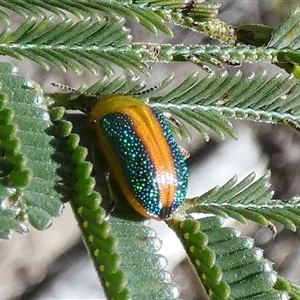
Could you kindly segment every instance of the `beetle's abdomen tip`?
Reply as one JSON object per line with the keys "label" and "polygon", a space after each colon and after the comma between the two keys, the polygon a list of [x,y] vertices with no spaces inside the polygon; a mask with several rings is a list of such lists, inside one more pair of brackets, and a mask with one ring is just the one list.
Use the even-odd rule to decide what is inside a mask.
{"label": "beetle's abdomen tip", "polygon": [[161,208],[159,215],[159,219],[161,220],[165,220],[170,218],[173,212],[173,209],[170,205],[169,207],[165,207]]}

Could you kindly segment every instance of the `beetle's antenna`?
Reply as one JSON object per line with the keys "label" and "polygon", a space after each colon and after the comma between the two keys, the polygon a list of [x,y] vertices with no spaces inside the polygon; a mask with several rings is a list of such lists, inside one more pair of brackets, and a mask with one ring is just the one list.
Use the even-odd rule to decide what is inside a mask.
{"label": "beetle's antenna", "polygon": [[81,91],[70,86],[64,84],[52,82],[52,83],[49,84],[51,85],[58,88],[69,91],[70,92],[78,93],[82,95],[87,95],[96,96],[93,94],[85,91]]}
{"label": "beetle's antenna", "polygon": [[[82,91],[79,90],[67,85],[59,83],[58,83],[53,82],[49,84],[60,89],[65,90],[70,92],[79,93],[83,95],[90,95],[94,96],[94,94],[88,92]],[[160,88],[161,86],[161,84],[157,84],[145,90],[135,93],[134,93],[130,95],[134,95],[138,96],[141,95],[145,95],[154,91]]]}
{"label": "beetle's antenna", "polygon": [[157,84],[147,89],[133,94],[134,95],[144,95],[152,92],[160,88],[161,86],[161,84]]}
{"label": "beetle's antenna", "polygon": [[80,104],[80,107],[76,107],[83,112],[88,113],[90,113],[91,110],[97,101],[99,101],[99,96],[89,92],[79,90],[64,84],[58,83],[50,83],[52,86],[74,93],[75,96],[73,96],[74,98],[69,100],[75,100],[83,95],[87,95],[88,96],[91,98],[90,100]]}
{"label": "beetle's antenna", "polygon": [[66,85],[59,83],[58,83],[53,82],[49,84],[51,85],[58,88],[69,91],[75,92],[79,92],[78,90],[74,88],[67,85]]}

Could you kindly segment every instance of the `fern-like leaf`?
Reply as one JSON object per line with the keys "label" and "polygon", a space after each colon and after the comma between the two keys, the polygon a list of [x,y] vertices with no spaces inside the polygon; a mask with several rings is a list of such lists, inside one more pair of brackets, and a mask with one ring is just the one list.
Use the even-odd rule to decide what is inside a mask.
{"label": "fern-like leaf", "polygon": [[269,79],[266,73],[245,77],[239,72],[232,76],[225,72],[218,75],[214,73],[208,75],[199,81],[196,73],[189,77],[180,85],[171,92],[160,99],[152,99],[149,104],[159,109],[169,111],[175,115],[189,123],[199,131],[207,139],[210,137],[203,124],[216,132],[222,137],[227,133],[236,139],[236,135],[231,126],[227,118],[247,119],[248,120],[269,122],[288,125],[286,120],[299,124],[300,117],[299,98],[300,86],[293,76],[286,78],[279,74]]}
{"label": "fern-like leaf", "polygon": [[236,185],[237,179],[238,178],[234,177],[221,187],[216,187],[199,197],[191,199],[187,199],[180,208],[179,214],[188,214],[198,212],[207,212],[216,214],[225,217],[231,217],[247,225],[247,220],[251,220],[265,226],[269,226],[269,220],[277,221],[294,231],[300,224],[299,218],[300,214],[300,199],[294,198],[289,200],[281,201],[272,199],[273,193],[270,189],[269,178],[271,173],[268,173],[253,183],[255,176],[251,174]]}
{"label": "fern-like leaf", "polygon": [[240,232],[236,229],[224,227],[226,228],[221,227],[222,223],[221,219],[217,217],[209,217],[198,220],[189,219],[179,222],[173,219],[167,223],[177,234],[185,248],[207,292],[211,299],[239,299],[244,300],[249,299],[285,299],[287,293],[279,287],[275,288],[275,284],[277,279],[276,273],[272,268],[271,263],[262,257],[262,250],[254,248],[254,241],[247,237],[240,236]]}
{"label": "fern-like leaf", "polygon": [[23,60],[26,58],[33,60],[44,68],[49,69],[50,67],[49,63],[54,64],[65,72],[68,68],[79,74],[82,72],[82,65],[96,75],[99,71],[99,67],[103,69],[110,74],[114,74],[114,69],[104,61],[109,61],[121,67],[130,73],[135,69],[148,74],[148,70],[141,61],[138,55],[129,50],[130,37],[127,30],[124,26],[125,19],[120,19],[113,23],[109,23],[106,19],[96,20],[89,17],[74,24],[72,19],[68,18],[57,24],[54,23],[54,17],[47,18],[38,23],[34,17],[29,18],[14,31],[6,30],[0,36],[0,54],[7,55]]}
{"label": "fern-like leaf", "polygon": [[2,152],[1,167],[1,206],[0,213],[3,217],[0,234],[1,238],[8,238],[14,229],[25,232],[27,220],[36,228],[42,230],[47,228],[51,223],[51,217],[61,215],[63,206],[60,200],[61,196],[57,190],[61,178],[56,173],[58,165],[49,158],[55,153],[51,144],[52,138],[46,134],[45,129],[49,130],[51,125],[48,112],[45,105],[45,100],[38,85],[17,74],[17,70],[9,64],[2,64],[0,66],[0,79],[2,87],[1,109],[0,113],[1,123],[0,146]]}
{"label": "fern-like leaf", "polygon": [[[66,12],[67,11],[81,19],[85,19],[89,16],[97,20],[102,19],[106,15],[113,16],[117,19],[124,17],[129,18],[140,23],[151,31],[156,34],[158,29],[171,36],[172,34],[171,30],[165,25],[162,17],[149,8],[145,8],[143,4],[139,6],[131,1],[122,1],[122,2],[113,0],[108,2],[106,1],[96,0],[91,2],[83,1],[62,0],[60,1],[44,1],[36,0],[22,1],[12,0],[10,1],[0,1],[0,6],[4,7],[26,18],[30,17],[30,14],[40,18],[46,18],[45,10],[51,12],[56,15],[64,21],[68,19]],[[3,11],[0,11],[0,17],[8,23],[11,21],[9,15]],[[100,12],[104,13],[101,15],[98,13]]]}

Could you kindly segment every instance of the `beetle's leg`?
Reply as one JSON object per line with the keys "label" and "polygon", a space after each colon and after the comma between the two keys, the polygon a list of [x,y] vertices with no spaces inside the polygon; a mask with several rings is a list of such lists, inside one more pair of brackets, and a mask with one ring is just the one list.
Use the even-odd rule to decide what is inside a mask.
{"label": "beetle's leg", "polygon": [[[99,150],[95,144],[94,144],[91,149],[92,150],[90,154],[91,156],[90,158],[93,163],[94,167],[93,170],[94,176],[97,182],[98,180],[101,184],[99,185],[101,192],[101,193],[108,201],[105,201],[105,203],[104,207],[106,211],[105,221],[106,220],[110,217],[110,215],[114,210],[117,204],[117,198],[113,190],[111,182],[111,175],[109,171],[107,170],[109,169],[108,165],[103,163],[103,156],[100,155]],[[100,161],[102,161],[102,164],[100,164]],[[109,205],[107,202],[109,201]]]}
{"label": "beetle's leg", "polygon": [[161,86],[161,84],[157,84],[145,90],[138,92],[132,95],[138,96],[145,95],[146,95],[154,91],[158,90]]}
{"label": "beetle's leg", "polygon": [[190,157],[190,153],[185,149],[179,145],[180,150],[182,155],[184,159],[188,159]]}
{"label": "beetle's leg", "polygon": [[[167,112],[164,112],[163,115],[171,122],[176,126],[180,133],[184,133],[185,131],[185,127],[182,122],[181,122],[175,117],[171,114]],[[190,157],[190,153],[185,149],[179,145],[180,150],[182,155],[184,159],[188,159]]]}
{"label": "beetle's leg", "polygon": [[164,117],[168,119],[171,122],[178,128],[180,129],[180,128],[184,126],[179,120],[170,113],[168,112],[163,112]]}
{"label": "beetle's leg", "polygon": [[117,199],[113,191],[110,180],[110,175],[109,171],[105,171],[105,179],[107,186],[109,195],[110,203],[109,208],[107,210],[105,219],[107,219],[111,216],[110,215],[114,210],[117,204]]}
{"label": "beetle's leg", "polygon": [[[167,119],[170,125],[172,125],[171,128],[174,134],[180,137],[180,139],[184,139],[188,141],[189,143],[192,139],[190,133],[188,129],[183,122],[168,112],[163,112],[163,116]],[[174,129],[172,129],[173,126]],[[177,134],[176,132],[177,130]]]}

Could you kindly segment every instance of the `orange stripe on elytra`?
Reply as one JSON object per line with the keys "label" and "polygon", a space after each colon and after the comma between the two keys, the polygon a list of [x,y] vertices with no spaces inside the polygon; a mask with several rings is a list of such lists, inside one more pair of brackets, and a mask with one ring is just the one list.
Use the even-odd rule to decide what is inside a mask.
{"label": "orange stripe on elytra", "polygon": [[170,147],[168,144],[161,125],[153,115],[153,113],[149,107],[145,105],[137,109],[133,107],[127,107],[122,111],[129,116],[135,126],[134,129],[137,135],[142,141],[149,155],[151,160],[155,167],[156,172],[155,176],[158,182],[162,204],[164,208],[171,206],[175,198],[175,194],[177,185],[177,176]]}

